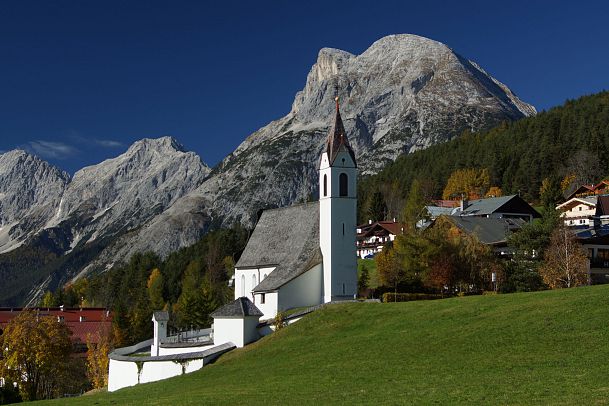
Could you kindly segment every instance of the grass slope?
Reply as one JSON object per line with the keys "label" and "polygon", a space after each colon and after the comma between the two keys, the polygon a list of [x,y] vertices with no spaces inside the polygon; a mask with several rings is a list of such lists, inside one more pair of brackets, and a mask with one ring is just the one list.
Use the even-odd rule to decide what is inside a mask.
{"label": "grass slope", "polygon": [[456,298],[443,300],[385,304],[355,303],[330,306],[244,349],[233,351],[201,371],[161,382],[130,388],[111,394],[101,394],[70,400],[62,399],[56,404],[269,404],[402,404],[406,403],[419,404],[593,404],[609,402],[609,286],[591,287],[534,293]]}

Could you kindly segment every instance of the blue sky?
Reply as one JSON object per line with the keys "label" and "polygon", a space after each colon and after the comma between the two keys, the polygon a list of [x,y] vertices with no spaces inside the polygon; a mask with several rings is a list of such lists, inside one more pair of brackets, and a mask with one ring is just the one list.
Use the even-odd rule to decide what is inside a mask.
{"label": "blue sky", "polygon": [[24,147],[70,172],[122,153],[135,139],[173,135],[188,149],[197,152],[207,164],[214,165],[235,148],[248,134],[289,112],[295,93],[304,86],[307,74],[321,47],[335,47],[359,54],[383,35],[408,32],[441,41],[462,55],[479,63],[483,68],[510,87],[520,98],[543,110],[562,103],[567,99],[609,89],[609,7],[605,2],[513,1],[414,1],[224,1],[220,2],[186,1],[55,1],[1,0],[0,5],[0,151]]}

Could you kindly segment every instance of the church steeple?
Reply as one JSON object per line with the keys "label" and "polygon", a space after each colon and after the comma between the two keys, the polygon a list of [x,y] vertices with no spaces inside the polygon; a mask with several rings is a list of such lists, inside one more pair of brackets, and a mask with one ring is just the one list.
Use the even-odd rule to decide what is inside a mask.
{"label": "church steeple", "polygon": [[335,162],[336,157],[340,151],[347,151],[355,164],[355,155],[349,144],[340,114],[339,101],[339,97],[335,96],[336,107],[336,111],[334,123],[329,132],[326,144],[326,151],[328,156],[330,167]]}

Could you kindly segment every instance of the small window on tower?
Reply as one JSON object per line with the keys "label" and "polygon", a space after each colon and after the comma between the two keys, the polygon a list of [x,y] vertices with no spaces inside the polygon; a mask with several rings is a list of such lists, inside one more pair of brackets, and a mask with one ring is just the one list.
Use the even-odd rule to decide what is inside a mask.
{"label": "small window on tower", "polygon": [[345,295],[345,285],[343,282],[342,287],[342,294]]}
{"label": "small window on tower", "polygon": [[341,173],[339,177],[339,195],[340,197],[344,197],[348,196],[348,178],[347,174],[343,173]]}
{"label": "small window on tower", "polygon": [[328,175],[324,174],[323,183],[323,195],[324,197],[327,196],[327,176]]}
{"label": "small window on tower", "polygon": [[263,292],[260,296],[260,304],[265,304],[265,295]]}
{"label": "small window on tower", "polygon": [[345,225],[346,224],[342,223],[342,229],[343,237],[345,234]]}

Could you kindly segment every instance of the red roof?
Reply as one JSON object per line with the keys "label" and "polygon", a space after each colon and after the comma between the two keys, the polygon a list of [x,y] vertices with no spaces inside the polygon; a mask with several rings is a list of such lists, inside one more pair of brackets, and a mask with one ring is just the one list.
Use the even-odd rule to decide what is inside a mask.
{"label": "red roof", "polygon": [[[56,317],[58,321],[63,321],[72,332],[72,341],[75,343],[86,343],[88,335],[91,335],[91,340],[94,344],[97,339],[97,332],[103,332],[111,328],[112,315],[107,309],[101,308],[63,308],[39,308],[28,308],[27,311],[36,311],[41,316],[52,317]],[[0,328],[5,327],[10,320],[18,316],[23,309],[21,308],[0,308]]]}

